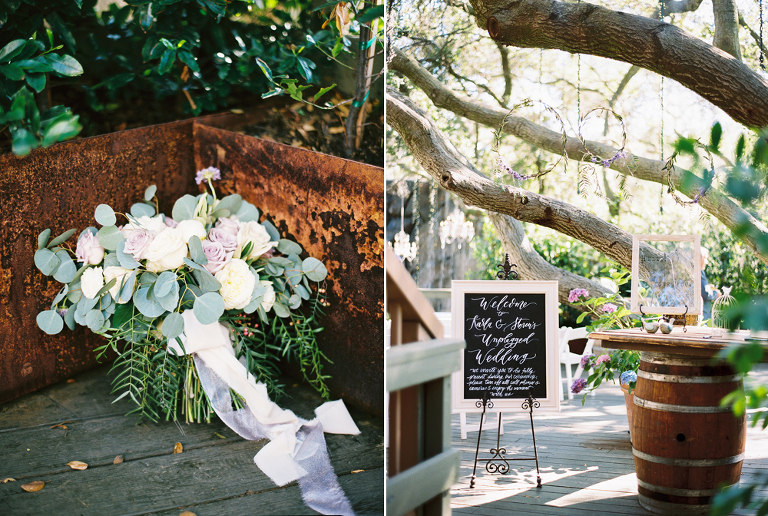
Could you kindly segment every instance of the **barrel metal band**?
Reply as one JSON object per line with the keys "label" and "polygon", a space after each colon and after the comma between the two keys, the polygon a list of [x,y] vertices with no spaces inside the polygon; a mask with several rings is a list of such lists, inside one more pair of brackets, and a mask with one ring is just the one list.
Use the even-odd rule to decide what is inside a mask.
{"label": "barrel metal band", "polygon": [[740,462],[744,459],[745,453],[734,456],[717,459],[682,459],[656,456],[645,453],[633,448],[633,453],[635,457],[646,461],[664,465],[684,467],[704,467],[721,466],[733,464]]}
{"label": "barrel metal band", "polygon": [[705,384],[738,382],[742,379],[741,375],[709,376],[689,376],[666,374],[654,373],[642,370],[638,370],[637,373],[638,377],[644,378],[650,380],[662,382],[677,383],[690,383]]}
{"label": "barrel metal band", "polygon": [[638,478],[638,485],[650,491],[677,496],[694,497],[713,496],[719,492],[719,489],[690,489],[674,488],[650,484]]}
{"label": "barrel metal band", "polygon": [[677,516],[694,515],[699,515],[708,513],[712,505],[705,505],[679,504],[654,500],[646,496],[638,494],[640,505],[651,512],[665,514],[673,514]]}
{"label": "barrel metal band", "polygon": [[693,406],[669,404],[645,400],[635,395],[634,398],[634,404],[640,407],[653,410],[657,410],[666,412],[699,414],[710,413],[721,413],[730,412],[733,408],[730,406]]}

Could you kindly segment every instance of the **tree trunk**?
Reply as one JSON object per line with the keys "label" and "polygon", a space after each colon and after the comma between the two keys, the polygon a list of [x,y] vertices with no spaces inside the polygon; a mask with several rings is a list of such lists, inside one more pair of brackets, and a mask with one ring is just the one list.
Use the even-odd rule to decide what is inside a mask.
{"label": "tree trunk", "polygon": [[722,109],[735,120],[751,128],[761,128],[768,125],[768,81],[731,56],[670,24],[640,16],[615,11],[584,2],[578,3],[566,3],[553,0],[471,0],[479,27],[487,28],[492,39],[507,45],[530,48],[558,49],[570,52],[595,55],[634,64],[675,80]]}
{"label": "tree trunk", "polygon": [[[507,114],[504,110],[489,108],[458,97],[424,69],[398,49],[392,48],[391,53],[390,69],[404,74],[429,97],[436,107],[447,109],[460,116],[496,129]],[[728,228],[738,234],[762,262],[768,264],[768,250],[759,245],[760,240],[768,239],[768,227],[735,203],[730,198],[713,188],[699,200],[699,205],[714,216]],[[509,116],[503,130],[537,147],[556,154],[562,154],[562,135],[520,117]],[[643,180],[667,185],[668,180],[663,162],[635,156],[615,161],[610,167],[622,174]],[[705,184],[702,179],[683,169],[676,168],[671,178],[678,190],[692,199]],[[587,148],[594,154],[606,158],[614,156],[618,149],[598,142],[586,141]],[[571,156],[581,156],[585,150],[580,140],[570,136],[566,143],[566,152]]]}
{"label": "tree trunk", "polygon": [[715,31],[713,39],[713,46],[717,47],[730,54],[740,61],[742,61],[739,42],[739,20],[738,11],[734,0],[713,0],[713,9],[715,24]]}

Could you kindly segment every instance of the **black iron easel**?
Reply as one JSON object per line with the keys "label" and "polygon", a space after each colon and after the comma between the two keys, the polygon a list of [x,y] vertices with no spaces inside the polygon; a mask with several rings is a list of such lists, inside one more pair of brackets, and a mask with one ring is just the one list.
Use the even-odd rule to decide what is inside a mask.
{"label": "black iron easel", "polygon": [[[483,459],[478,458],[484,418],[487,408],[494,408],[486,390],[481,399],[476,401],[476,406],[482,408],[474,466],[470,482],[470,488],[474,488],[476,476],[476,469],[478,461],[486,461],[486,471],[492,474],[496,473],[505,474],[509,472],[509,461],[535,460],[537,472],[537,488],[542,488],[532,413],[534,408],[540,408],[540,402],[533,398],[530,391],[527,398],[522,402],[521,409],[529,411],[534,451],[534,457],[506,458],[506,448],[500,447],[500,440],[502,419],[500,413],[498,425],[496,448],[490,448],[491,458]],[[518,278],[518,273],[512,269],[517,264],[510,264],[509,254],[505,253],[504,263],[496,265],[500,270],[497,274],[498,279],[506,280]]]}

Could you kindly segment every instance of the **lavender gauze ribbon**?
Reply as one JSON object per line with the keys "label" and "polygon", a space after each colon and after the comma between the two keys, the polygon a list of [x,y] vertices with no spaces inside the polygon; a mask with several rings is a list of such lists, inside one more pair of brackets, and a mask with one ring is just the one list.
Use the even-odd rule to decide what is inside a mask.
{"label": "lavender gauze ribbon", "polygon": [[[192,354],[202,386],[219,418],[230,428],[245,439],[256,440],[266,438],[270,440],[254,457],[255,464],[279,486],[298,480],[305,505],[322,514],[354,515],[351,505],[338,482],[328,456],[323,432],[356,435],[360,432],[348,412],[342,400],[327,402],[315,409],[316,418],[310,421],[297,417],[292,411],[283,409],[269,399],[264,383],[257,383],[244,366],[236,359],[227,328],[219,323],[202,325],[191,310],[183,312],[185,331],[181,338],[184,350],[174,341],[169,343],[169,348],[178,355]],[[238,410],[232,410],[230,388],[245,399],[246,407]]]}

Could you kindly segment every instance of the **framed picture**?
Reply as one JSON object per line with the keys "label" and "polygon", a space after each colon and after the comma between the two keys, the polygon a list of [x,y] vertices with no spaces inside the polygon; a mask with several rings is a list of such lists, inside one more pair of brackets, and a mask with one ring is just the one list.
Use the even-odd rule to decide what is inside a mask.
{"label": "framed picture", "polygon": [[702,314],[700,235],[633,235],[631,295],[631,312],[636,313],[672,315],[698,315]]}
{"label": "framed picture", "polygon": [[493,402],[492,412],[518,411],[529,394],[539,402],[541,409],[559,410],[560,397],[558,327],[558,281],[492,281],[452,281],[452,310],[453,336],[466,340],[466,347],[462,354],[461,367],[453,376],[453,410],[459,412],[482,412],[482,407],[476,404],[486,393]]}

